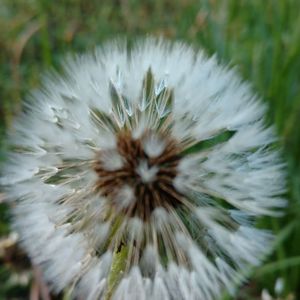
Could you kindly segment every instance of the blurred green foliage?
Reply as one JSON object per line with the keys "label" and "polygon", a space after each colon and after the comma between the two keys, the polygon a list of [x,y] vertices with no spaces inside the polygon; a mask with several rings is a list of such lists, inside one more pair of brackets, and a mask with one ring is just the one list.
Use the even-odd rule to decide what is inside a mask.
{"label": "blurred green foliage", "polygon": [[[300,112],[300,0],[142,0],[61,0],[0,0],[0,7],[0,83],[0,160],[4,159],[3,150],[5,146],[4,130],[10,126],[13,116],[18,114],[23,98],[31,89],[39,86],[42,72],[51,67],[58,69],[63,58],[67,53],[80,52],[92,49],[103,41],[119,36],[131,39],[146,35],[160,35],[173,39],[179,39],[204,48],[210,55],[215,53],[222,62],[236,67],[243,77],[251,82],[255,91],[269,104],[269,122],[275,124],[279,135],[284,157],[288,164],[288,196],[289,204],[285,217],[271,221],[262,221],[262,225],[271,228],[277,236],[276,249],[263,266],[254,271],[251,281],[240,289],[238,299],[258,299],[262,289],[267,288],[272,292],[276,278],[283,278],[285,285],[285,295],[294,294],[296,299],[300,297],[300,169],[300,127],[298,122]],[[10,262],[0,257],[0,299],[28,299],[30,285],[9,286],[11,276],[18,273]],[[0,235],[5,238],[8,233],[7,209],[0,203]]]}

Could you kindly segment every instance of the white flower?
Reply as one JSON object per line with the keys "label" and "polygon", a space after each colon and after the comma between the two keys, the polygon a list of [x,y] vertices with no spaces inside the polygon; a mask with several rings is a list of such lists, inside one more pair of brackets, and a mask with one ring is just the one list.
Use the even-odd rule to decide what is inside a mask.
{"label": "white flower", "polygon": [[[147,39],[134,44],[128,51],[128,45],[117,42],[106,44],[92,54],[78,56],[67,61],[63,76],[47,76],[42,89],[34,92],[22,115],[13,128],[10,141],[12,150],[2,173],[1,185],[5,186],[7,197],[13,200],[14,224],[21,236],[23,245],[34,262],[41,265],[46,278],[56,292],[68,287],[73,288],[73,296],[85,299],[106,299],[111,292],[113,299],[216,299],[225,287],[231,291],[242,278],[240,271],[259,263],[270,247],[271,233],[254,227],[255,218],[264,215],[277,215],[284,203],[280,196],[284,191],[283,165],[278,154],[271,145],[275,140],[272,128],[266,127],[263,118],[265,107],[253,94],[247,83],[242,83],[235,72],[219,65],[214,57],[210,58],[181,43],[172,43],[161,40]],[[126,259],[119,275],[117,287],[110,287],[111,274],[118,255],[123,255]]]}

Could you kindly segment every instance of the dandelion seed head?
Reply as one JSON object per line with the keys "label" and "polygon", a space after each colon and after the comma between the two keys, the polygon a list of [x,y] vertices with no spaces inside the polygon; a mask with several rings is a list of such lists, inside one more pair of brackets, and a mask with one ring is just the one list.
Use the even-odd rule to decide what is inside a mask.
{"label": "dandelion seed head", "polygon": [[[117,144],[116,149],[100,151],[94,168],[99,177],[96,187],[100,194],[108,198],[118,209],[121,203],[132,202],[132,205],[125,205],[124,216],[131,217],[136,216],[144,220],[149,219],[154,209],[158,207],[174,207],[180,203],[181,195],[174,188],[173,181],[177,173],[177,165],[180,158],[180,146],[176,141],[169,137],[155,137],[153,132],[149,133],[145,132],[140,138],[133,138],[131,132],[121,132],[117,135]],[[158,148],[152,149],[148,149],[156,145],[149,145],[152,143],[158,143],[160,139],[162,141]],[[117,156],[116,160],[113,156]]]}
{"label": "dandelion seed head", "polygon": [[[209,58],[201,51],[196,51],[181,43],[173,43],[159,39],[145,39],[129,47],[120,41],[105,44],[93,53],[66,60],[64,76],[52,75],[45,78],[43,89],[33,92],[25,110],[16,122],[10,134],[10,151],[0,179],[8,200],[13,203],[14,226],[20,235],[22,244],[34,262],[41,265],[46,279],[57,292],[67,287],[72,290],[72,296],[87,299],[106,299],[111,292],[111,299],[217,299],[225,288],[233,294],[235,285],[244,279],[240,271],[259,264],[270,248],[272,237],[271,232],[253,227],[257,218],[266,215],[279,215],[285,202],[281,195],[285,192],[284,167],[279,154],[272,145],[276,139],[273,129],[265,125],[264,116],[266,108],[234,71],[219,65],[215,57]],[[112,292],[110,280],[117,255],[125,255],[119,278]]]}

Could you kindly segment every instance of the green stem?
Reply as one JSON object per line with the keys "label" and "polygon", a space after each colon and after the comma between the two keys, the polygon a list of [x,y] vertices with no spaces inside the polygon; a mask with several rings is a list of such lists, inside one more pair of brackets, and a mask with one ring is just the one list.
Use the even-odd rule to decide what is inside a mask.
{"label": "green stem", "polygon": [[108,285],[107,292],[105,296],[105,300],[110,300],[112,296],[114,291],[118,285],[121,279],[126,266],[126,264],[128,253],[128,247],[124,245],[125,246],[121,246],[121,249],[116,249],[113,255],[112,265],[111,268],[110,273],[108,277]]}

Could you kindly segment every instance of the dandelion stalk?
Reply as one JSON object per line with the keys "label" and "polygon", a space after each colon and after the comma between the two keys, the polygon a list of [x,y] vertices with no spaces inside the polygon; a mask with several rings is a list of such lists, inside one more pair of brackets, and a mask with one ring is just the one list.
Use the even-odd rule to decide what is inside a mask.
{"label": "dandelion stalk", "polygon": [[123,274],[125,270],[127,257],[128,257],[128,247],[124,246],[121,246],[121,249],[116,249],[113,254],[113,256],[111,268],[108,278],[108,285],[107,292],[105,298],[105,300],[110,300],[112,296],[114,291],[118,285],[121,280]]}

